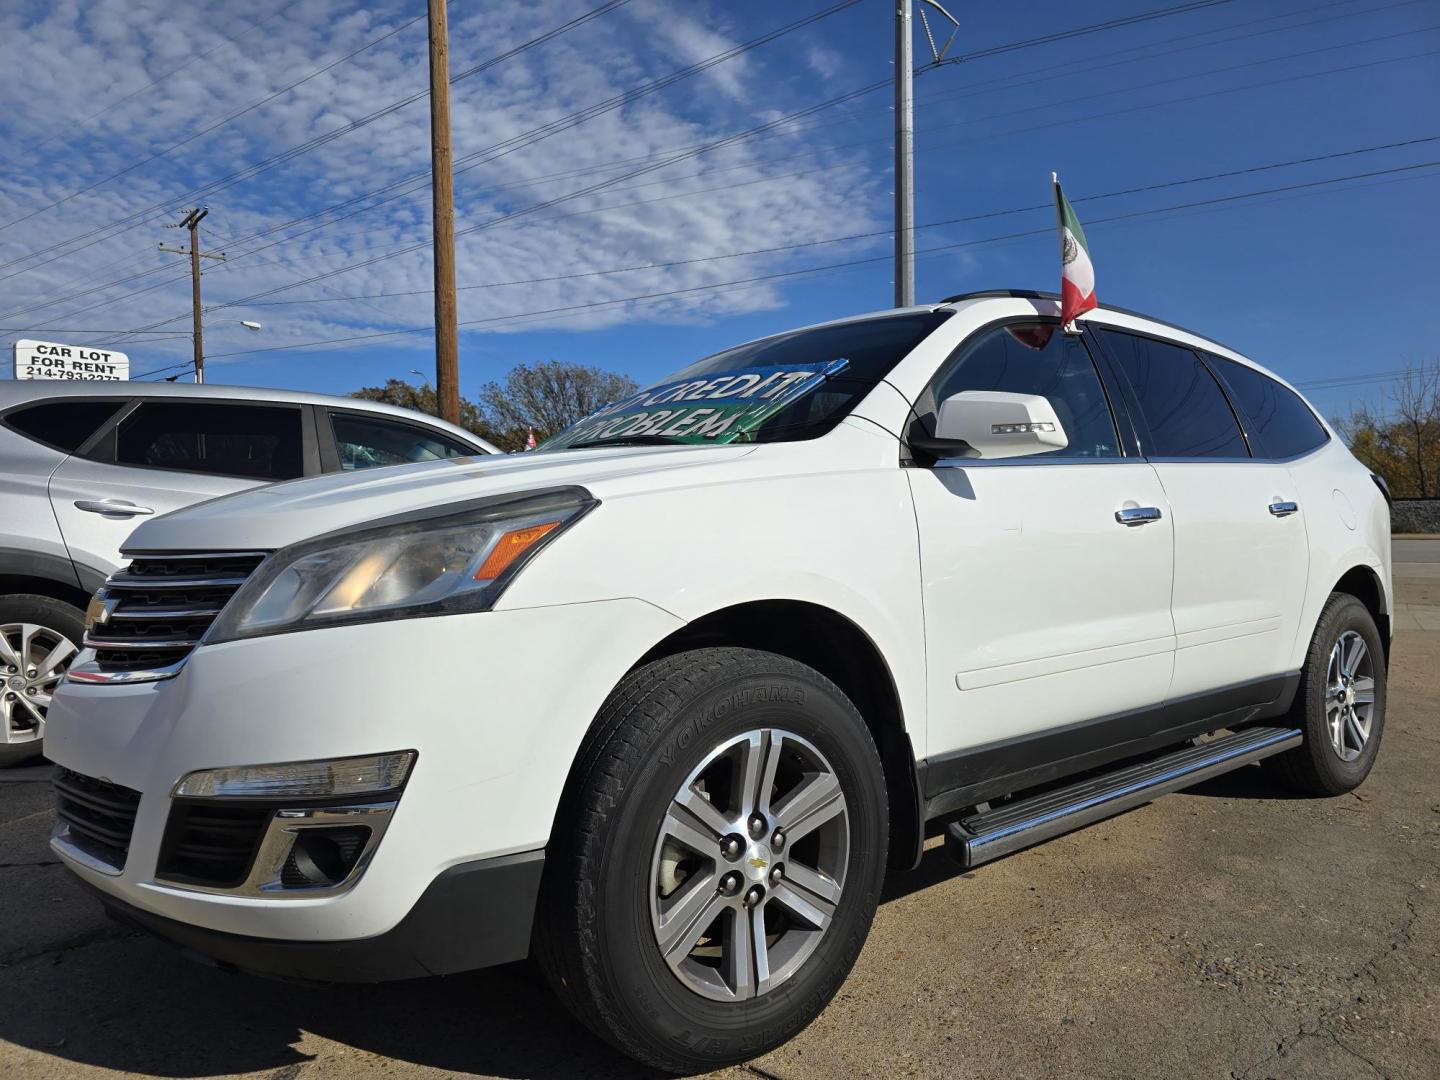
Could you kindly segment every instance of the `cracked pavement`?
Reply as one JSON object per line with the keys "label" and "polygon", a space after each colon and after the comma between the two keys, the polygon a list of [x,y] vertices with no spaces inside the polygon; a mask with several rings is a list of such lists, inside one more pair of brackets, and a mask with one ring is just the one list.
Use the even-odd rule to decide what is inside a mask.
{"label": "cracked pavement", "polygon": [[[1440,1074],[1440,582],[1440,540],[1397,540],[1396,582],[1400,601],[1384,743],[1375,773],[1357,793],[1328,801],[1291,797],[1251,767],[964,875],[933,845],[918,872],[892,878],[869,941],[839,997],[793,1042],[725,1077],[941,1076],[953,1078],[1178,1077],[1430,1080]],[[193,963],[171,948],[110,924],[49,854],[48,766],[0,771],[0,893],[8,916],[0,925],[0,1075],[30,1078],[257,1076],[281,1080],[372,1076],[628,1077],[637,1071],[569,1020],[526,964],[454,978],[370,987],[309,989],[225,974]]]}

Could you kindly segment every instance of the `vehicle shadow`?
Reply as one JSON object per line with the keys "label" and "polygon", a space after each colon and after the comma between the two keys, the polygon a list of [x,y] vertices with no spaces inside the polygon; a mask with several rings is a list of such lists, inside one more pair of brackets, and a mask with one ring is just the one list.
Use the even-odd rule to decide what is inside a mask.
{"label": "vehicle shadow", "polygon": [[[359,1069],[384,1068],[387,1059],[465,1074],[521,1078],[628,1078],[648,1075],[571,1019],[530,964],[515,964],[469,975],[375,985],[307,987],[228,973],[197,963],[163,943],[133,932],[88,942],[0,970],[0,1039],[53,1059],[156,1077],[191,1078],[258,1072],[289,1079],[322,1052],[329,1068],[348,1059]],[[0,1047],[0,1072],[8,1054]]]}
{"label": "vehicle shadow", "polygon": [[[375,985],[300,986],[227,973],[198,963],[166,944],[107,923],[97,903],[69,940],[0,970],[0,1039],[48,1058],[157,1077],[190,1078],[258,1072],[273,1073],[276,1080],[292,1077],[321,1053],[332,1068],[338,1056],[370,1069],[390,1060],[472,1075],[545,1078],[591,1077],[600,1080],[648,1075],[570,1018],[533,964],[521,963],[460,976]],[[986,871],[964,871],[940,846],[931,844],[916,870],[888,875],[881,902],[890,903],[955,878]],[[1186,794],[1213,798],[1266,799],[1295,797],[1257,769],[1246,768],[1187,789]],[[0,1047],[0,1069],[9,1055]]]}

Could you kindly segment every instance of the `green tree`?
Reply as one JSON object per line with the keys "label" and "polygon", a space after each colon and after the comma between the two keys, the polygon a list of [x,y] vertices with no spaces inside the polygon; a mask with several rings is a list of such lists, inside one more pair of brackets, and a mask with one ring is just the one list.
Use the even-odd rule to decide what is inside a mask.
{"label": "green tree", "polygon": [[[428,381],[419,386],[396,378],[390,378],[382,387],[366,387],[352,393],[350,397],[388,404],[438,417],[440,413],[437,392]],[[460,426],[496,445],[500,445],[500,438],[477,404],[462,397],[460,405]]]}
{"label": "green tree", "polygon": [[606,404],[634,393],[639,386],[629,377],[591,366],[555,360],[532,364],[518,364],[500,381],[490,381],[480,390],[479,403],[485,420],[498,434],[494,441],[507,451],[523,449],[529,431],[533,429],[537,441],[542,441]]}

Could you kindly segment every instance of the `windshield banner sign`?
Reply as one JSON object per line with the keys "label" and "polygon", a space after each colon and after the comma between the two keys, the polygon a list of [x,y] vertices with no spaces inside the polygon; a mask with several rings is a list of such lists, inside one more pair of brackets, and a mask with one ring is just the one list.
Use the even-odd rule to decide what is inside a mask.
{"label": "windshield banner sign", "polygon": [[557,449],[584,444],[636,440],[702,444],[728,443],[753,431],[772,416],[843,369],[849,361],[840,359],[826,363],[755,366],[652,386],[599,410],[544,443],[541,449]]}

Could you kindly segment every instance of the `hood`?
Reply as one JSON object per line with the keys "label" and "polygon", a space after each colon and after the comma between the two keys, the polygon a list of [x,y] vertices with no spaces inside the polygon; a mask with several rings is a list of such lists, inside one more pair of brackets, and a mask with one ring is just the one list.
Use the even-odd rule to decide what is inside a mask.
{"label": "hood", "polygon": [[489,496],[564,486],[582,486],[603,499],[607,482],[653,476],[657,487],[669,485],[674,472],[731,462],[754,451],[755,445],[711,447],[653,446],[455,458],[321,476],[255,488],[184,508],[140,525],[128,538],[124,551],[221,551],[272,550],[341,529],[397,515]]}

